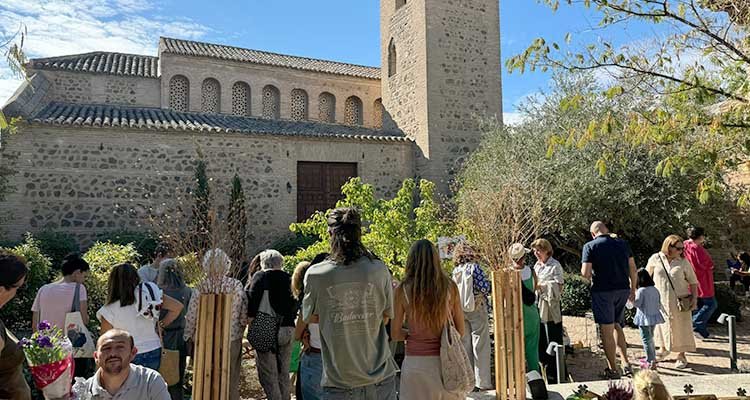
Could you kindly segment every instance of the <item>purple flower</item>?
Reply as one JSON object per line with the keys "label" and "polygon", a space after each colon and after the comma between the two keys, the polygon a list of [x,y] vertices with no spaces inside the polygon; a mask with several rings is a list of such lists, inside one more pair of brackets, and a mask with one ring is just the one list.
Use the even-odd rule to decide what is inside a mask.
{"label": "purple flower", "polygon": [[36,343],[39,347],[44,348],[49,348],[53,347],[53,344],[51,340],[48,336],[42,335],[36,339]]}
{"label": "purple flower", "polygon": [[40,331],[45,330],[51,329],[51,324],[46,320],[44,320],[39,323],[38,328]]}
{"label": "purple flower", "polygon": [[23,337],[19,343],[19,345],[23,348],[27,348],[31,346],[32,344],[32,342],[28,339]]}

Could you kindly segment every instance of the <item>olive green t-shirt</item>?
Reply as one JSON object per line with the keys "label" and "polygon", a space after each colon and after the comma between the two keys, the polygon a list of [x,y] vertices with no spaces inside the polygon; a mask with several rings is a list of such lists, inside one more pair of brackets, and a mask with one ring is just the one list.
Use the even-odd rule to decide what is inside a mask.
{"label": "olive green t-shirt", "polygon": [[397,366],[390,352],[384,317],[392,318],[393,312],[393,288],[390,274],[383,262],[365,256],[348,265],[344,265],[328,260],[310,267],[305,276],[303,308],[303,319],[308,322],[313,315],[318,315],[322,349],[323,373],[322,386],[349,389],[378,383],[396,374]]}

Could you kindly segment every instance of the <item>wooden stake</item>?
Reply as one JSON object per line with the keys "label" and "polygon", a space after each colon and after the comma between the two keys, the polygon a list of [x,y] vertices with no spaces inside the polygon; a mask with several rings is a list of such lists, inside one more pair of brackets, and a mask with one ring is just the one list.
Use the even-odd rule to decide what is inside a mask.
{"label": "wooden stake", "polygon": [[223,314],[222,294],[212,295],[214,299],[214,313],[212,338],[213,344],[212,348],[213,352],[211,368],[212,378],[212,395],[211,400],[220,400],[221,380],[221,345],[224,332],[222,332],[223,324]]}
{"label": "wooden stake", "polygon": [[203,374],[205,358],[204,353],[205,342],[204,337],[204,332],[205,326],[203,323],[207,309],[205,298],[204,296],[200,295],[198,302],[198,313],[196,331],[194,338],[195,340],[194,355],[193,378],[193,398],[197,400],[201,399],[203,392]]}
{"label": "wooden stake", "polygon": [[496,396],[496,400],[507,400],[507,383],[505,359],[506,348],[505,337],[505,327],[504,318],[501,312],[504,308],[503,299],[503,294],[502,273],[498,271],[492,271],[492,292],[493,310],[494,326],[495,350]]}
{"label": "wooden stake", "polygon": [[[222,400],[229,400],[230,385],[239,385],[239,382],[231,382],[230,379],[233,366],[231,363],[231,326],[232,320],[233,294],[223,294],[224,307],[223,322],[224,323],[223,330],[224,334],[222,337],[223,341],[222,366],[221,370],[223,387],[222,385]],[[241,353],[242,348],[238,349]]]}
{"label": "wooden stake", "polygon": [[212,348],[213,348],[213,322],[215,319],[215,295],[209,294],[205,294],[207,312],[203,321],[204,325],[206,325],[205,338],[206,345],[204,348],[204,353],[205,358],[203,374],[204,378],[203,396],[202,400],[212,400],[211,395],[212,376],[213,354]]}

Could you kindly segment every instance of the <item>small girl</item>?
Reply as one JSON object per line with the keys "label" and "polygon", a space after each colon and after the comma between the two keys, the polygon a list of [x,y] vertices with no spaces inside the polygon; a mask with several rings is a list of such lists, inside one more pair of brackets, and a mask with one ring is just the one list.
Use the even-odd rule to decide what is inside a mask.
{"label": "small girl", "polygon": [[656,288],[653,279],[646,269],[640,269],[637,274],[638,280],[638,287],[635,298],[635,306],[637,309],[634,319],[634,324],[639,327],[648,366],[652,369],[656,369],[656,358],[654,340],[654,330],[656,325],[661,324],[665,322],[661,312],[661,303],[660,294]]}

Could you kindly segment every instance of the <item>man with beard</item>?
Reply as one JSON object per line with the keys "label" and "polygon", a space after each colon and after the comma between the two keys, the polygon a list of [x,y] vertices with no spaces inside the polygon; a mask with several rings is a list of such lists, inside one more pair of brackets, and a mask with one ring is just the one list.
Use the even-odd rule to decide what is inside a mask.
{"label": "man with beard", "polygon": [[127,331],[112,329],[103,334],[97,342],[97,350],[94,355],[98,369],[95,375],[86,381],[86,391],[92,400],[169,400],[170,396],[165,381],[157,371],[131,363],[137,353],[133,338]]}

